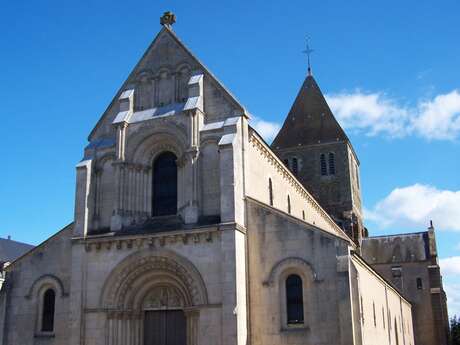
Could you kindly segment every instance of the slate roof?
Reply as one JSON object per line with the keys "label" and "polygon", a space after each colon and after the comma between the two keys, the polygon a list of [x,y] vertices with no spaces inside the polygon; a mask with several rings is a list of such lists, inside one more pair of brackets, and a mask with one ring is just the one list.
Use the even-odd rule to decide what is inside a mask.
{"label": "slate roof", "polygon": [[275,150],[300,146],[339,141],[349,141],[345,133],[333,115],[320,89],[312,75],[308,75],[303,84],[290,110],[280,131],[274,140],[271,146]]}
{"label": "slate roof", "polygon": [[27,244],[11,240],[12,239],[6,239],[0,238],[0,262],[11,262],[24,254],[33,248],[34,246]]}

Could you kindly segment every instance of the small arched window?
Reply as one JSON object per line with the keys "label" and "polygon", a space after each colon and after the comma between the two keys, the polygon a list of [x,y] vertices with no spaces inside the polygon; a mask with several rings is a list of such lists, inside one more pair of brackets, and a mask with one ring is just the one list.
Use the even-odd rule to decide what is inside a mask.
{"label": "small arched window", "polygon": [[270,206],[273,206],[273,190],[272,181],[270,177],[269,179],[269,187],[268,185],[269,191],[269,202]]}
{"label": "small arched window", "polygon": [[302,217],[304,221],[305,219],[305,212],[303,209],[302,213]]}
{"label": "small arched window", "polygon": [[377,326],[376,315],[375,302],[373,302],[373,311],[374,327],[375,327]]}
{"label": "small arched window", "polygon": [[335,154],[331,152],[328,155],[329,171],[329,175],[335,175],[336,171],[335,164]]}
{"label": "small arched window", "polygon": [[360,188],[360,184],[359,175],[358,167],[359,166],[355,165],[355,172],[357,184],[357,187]]}
{"label": "small arched window", "polygon": [[287,204],[288,212],[290,215],[291,211],[291,204],[290,197],[288,194],[287,199]]}
{"label": "small arched window", "polygon": [[417,288],[418,290],[422,290],[423,289],[423,285],[422,280],[421,278],[416,278],[416,282]]}
{"label": "small arched window", "polygon": [[43,304],[42,315],[41,332],[53,332],[54,328],[55,305],[55,290],[51,289],[47,289],[43,295]]}
{"label": "small arched window", "polygon": [[321,174],[322,176],[326,176],[327,174],[327,170],[326,159],[325,154],[321,154],[320,157],[320,162]]}
{"label": "small arched window", "polygon": [[292,171],[294,175],[297,175],[298,173],[298,159],[296,158],[292,158]]}
{"label": "small arched window", "polygon": [[286,302],[287,320],[287,324],[303,324],[304,322],[303,292],[302,281],[299,275],[292,274],[287,277],[286,282]]}

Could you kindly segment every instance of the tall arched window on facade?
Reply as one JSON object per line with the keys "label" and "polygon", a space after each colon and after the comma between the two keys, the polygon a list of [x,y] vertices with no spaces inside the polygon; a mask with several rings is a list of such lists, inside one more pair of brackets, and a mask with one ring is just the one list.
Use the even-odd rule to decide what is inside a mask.
{"label": "tall arched window on facade", "polygon": [[53,332],[54,328],[55,303],[55,292],[53,289],[49,289],[44,292],[43,299],[42,317],[41,330],[43,332]]}
{"label": "tall arched window on facade", "polygon": [[269,191],[269,202],[270,206],[273,206],[273,190],[272,181],[270,177],[269,179],[269,187],[268,185]]}
{"label": "tall arched window on facade", "polygon": [[287,199],[287,204],[288,212],[290,215],[291,211],[291,204],[290,197],[288,194]]}
{"label": "tall arched window on facade", "polygon": [[302,280],[299,275],[292,274],[287,277],[286,282],[286,304],[287,320],[287,324],[303,324],[304,322],[303,294]]}
{"label": "tall arched window on facade", "polygon": [[173,215],[177,213],[177,166],[176,162],[177,158],[172,152],[164,152],[157,157],[153,165],[153,184],[152,212],[153,216],[158,216]]}
{"label": "tall arched window on facade", "polygon": [[329,175],[335,175],[336,171],[335,164],[335,154],[331,152],[328,155],[329,171]]}
{"label": "tall arched window on facade", "polygon": [[326,176],[327,174],[327,170],[326,159],[325,154],[321,154],[320,157],[320,162],[321,174],[322,176]]}

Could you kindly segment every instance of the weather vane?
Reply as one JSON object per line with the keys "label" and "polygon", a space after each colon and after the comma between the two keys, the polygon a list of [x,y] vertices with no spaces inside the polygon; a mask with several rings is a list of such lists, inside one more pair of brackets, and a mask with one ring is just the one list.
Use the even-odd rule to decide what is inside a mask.
{"label": "weather vane", "polygon": [[310,38],[308,35],[306,38],[306,50],[303,51],[303,53],[307,54],[308,64],[308,75],[311,75],[311,71],[310,56],[311,54],[314,50],[310,48],[309,43]]}

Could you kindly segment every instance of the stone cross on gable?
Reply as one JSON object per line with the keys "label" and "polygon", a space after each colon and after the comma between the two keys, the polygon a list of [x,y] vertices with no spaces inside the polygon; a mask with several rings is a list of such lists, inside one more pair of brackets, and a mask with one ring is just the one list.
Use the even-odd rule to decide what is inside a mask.
{"label": "stone cross on gable", "polygon": [[170,27],[176,22],[176,18],[175,14],[170,11],[167,11],[166,13],[165,11],[162,17],[160,17],[160,24],[164,26]]}

